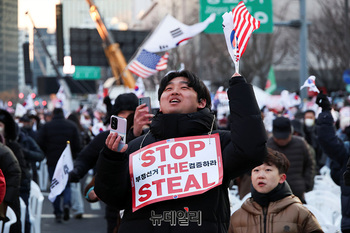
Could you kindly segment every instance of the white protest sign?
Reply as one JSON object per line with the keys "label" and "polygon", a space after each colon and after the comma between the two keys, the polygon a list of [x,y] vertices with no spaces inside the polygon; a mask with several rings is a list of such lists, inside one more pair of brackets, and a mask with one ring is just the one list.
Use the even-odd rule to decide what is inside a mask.
{"label": "white protest sign", "polygon": [[169,139],[151,144],[131,154],[129,160],[129,166],[132,188],[133,212],[149,204],[166,200],[175,199],[200,194],[205,192],[221,184],[223,176],[222,158],[219,134],[197,136]]}

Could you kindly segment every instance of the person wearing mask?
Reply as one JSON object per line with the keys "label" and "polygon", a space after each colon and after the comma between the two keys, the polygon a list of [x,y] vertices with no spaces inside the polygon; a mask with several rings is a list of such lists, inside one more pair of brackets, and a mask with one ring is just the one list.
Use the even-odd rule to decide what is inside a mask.
{"label": "person wearing mask", "polygon": [[[9,112],[3,109],[0,109],[0,136],[3,141],[2,142],[11,149],[17,160],[20,166],[21,170],[20,196],[26,204],[28,204],[30,193],[31,183],[30,165],[28,161],[25,157],[25,155],[21,146],[17,140],[19,131],[14,119]],[[21,229],[20,210],[15,210],[17,222],[12,225],[10,232],[17,231],[12,229]],[[27,209],[26,211],[26,219],[25,228],[26,232],[30,232],[30,227],[29,214]]]}
{"label": "person wearing mask", "polygon": [[304,127],[305,139],[308,143],[314,150],[315,151],[316,169],[317,174],[319,174],[319,170],[326,164],[326,156],[323,152],[319,143],[317,139],[316,126],[315,121],[316,123],[316,115],[314,111],[310,109],[304,112]]}
{"label": "person wearing mask", "polygon": [[[41,148],[46,156],[49,176],[49,178],[51,181],[58,161],[62,153],[67,145],[67,141],[69,141],[73,159],[75,159],[77,154],[81,149],[81,145],[79,132],[77,126],[71,121],[65,119],[62,108],[55,108],[53,111],[53,116],[52,120],[44,124],[40,129],[38,133],[38,143]],[[53,204],[54,211],[56,222],[61,223],[62,221],[62,214],[63,216],[63,220],[68,221],[70,218],[71,196],[70,184],[69,181],[64,190],[60,196],[57,196]],[[61,197],[63,194],[63,211],[61,204]]]}
{"label": "person wearing mask", "polygon": [[[251,85],[246,82],[245,78],[236,73],[229,81],[228,97],[229,97],[231,121],[230,130],[216,130],[214,126],[216,121],[214,115],[211,111],[211,99],[209,91],[203,82],[193,73],[187,70],[176,72],[170,72],[162,79],[158,90],[159,110],[152,120],[149,131],[125,145],[120,151],[117,150],[121,137],[116,133],[110,133],[100,154],[97,165],[97,173],[95,179],[95,192],[102,201],[119,209],[124,209],[124,213],[118,233],[146,232],[198,232],[207,233],[224,232],[228,230],[230,215],[230,205],[228,197],[228,187],[231,180],[256,166],[261,164],[266,154],[266,135],[259,108]],[[181,168],[176,169],[177,164],[165,163],[172,158],[179,160]],[[142,174],[137,170],[143,168],[150,169],[154,167],[153,173],[149,172]],[[132,188],[135,182],[148,182],[139,188]],[[161,155],[156,158],[151,155],[154,150],[160,151]],[[180,171],[188,180],[183,180],[176,176]],[[159,188],[158,192],[149,190],[151,184]],[[195,150],[190,156],[186,145]],[[172,148],[182,147],[177,149],[167,149],[167,143],[171,143]],[[156,166],[167,166],[167,172]],[[203,186],[206,190],[196,192]],[[197,183],[201,176],[204,182]],[[141,201],[142,208],[135,201]],[[203,156],[208,156],[209,163]],[[217,181],[210,180],[217,176]],[[139,154],[143,151],[147,152],[143,155]],[[151,160],[147,160],[148,152]],[[153,194],[152,201],[148,202]],[[173,215],[181,216],[180,219]],[[218,146],[214,141],[220,143]],[[136,178],[131,182],[132,177]]]}
{"label": "person wearing mask", "polygon": [[33,131],[31,126],[29,117],[25,115],[19,119],[18,127],[15,128],[19,128],[18,135],[18,139],[17,139],[22,148],[25,158],[29,164],[32,172],[32,180],[34,180],[38,185],[38,181],[37,162],[38,162],[42,161],[45,157],[44,153],[43,152],[40,147],[34,139],[34,136],[36,139],[36,132]]}
{"label": "person wearing mask", "polygon": [[286,180],[286,174],[290,165],[288,160],[285,155],[277,151],[268,148],[268,154],[263,164],[252,169],[251,174],[252,185],[251,190],[252,197],[246,200],[239,209],[232,214],[228,233],[233,233],[237,232],[244,233],[252,233],[261,232],[264,228],[264,232],[275,233],[287,232],[296,233],[324,233],[316,218],[302,203],[298,197],[293,194]]}
{"label": "person wearing mask", "polygon": [[[6,181],[6,192],[3,200],[0,204],[0,219],[4,222],[8,221],[8,218],[6,216],[7,207],[11,207],[14,212],[15,212],[17,219],[20,219],[21,214],[20,211],[20,201],[19,199],[20,195],[21,169],[18,160],[14,154],[7,146],[0,142],[0,168],[2,171]],[[21,221],[15,223],[11,225],[10,232],[17,233],[21,232]]]}
{"label": "person wearing mask", "polygon": [[[150,119],[154,115],[148,114],[148,109],[143,105],[138,107],[138,97],[133,93],[125,93],[118,95],[113,105],[111,105],[109,96],[105,98],[104,102],[107,106],[107,118],[109,119],[112,114],[121,117],[126,118],[128,124],[127,131],[131,131],[127,137],[127,142],[142,134],[142,125],[150,123]],[[103,147],[106,139],[109,133],[109,129],[97,135],[78,155],[74,163],[74,168],[69,175],[70,182],[77,182],[85,176],[89,170],[95,167],[100,151]],[[107,232],[110,233],[114,232],[118,228],[118,224],[120,220],[119,209],[112,206],[107,205],[106,208]],[[94,178],[85,188],[84,195],[89,202],[94,202],[99,201],[94,190]],[[134,124],[134,118],[137,123],[131,130],[131,128]],[[104,122],[109,126],[109,120]],[[134,116],[135,111],[137,112]]]}

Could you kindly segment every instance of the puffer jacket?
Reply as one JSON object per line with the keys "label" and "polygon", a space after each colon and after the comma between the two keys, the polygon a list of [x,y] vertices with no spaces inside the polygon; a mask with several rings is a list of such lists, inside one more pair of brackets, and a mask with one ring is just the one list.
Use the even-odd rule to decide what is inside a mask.
{"label": "puffer jacket", "polygon": [[331,167],[333,175],[332,177],[334,181],[338,184],[340,184],[341,192],[342,217],[341,224],[341,230],[350,230],[350,186],[345,186],[343,174],[345,171],[347,162],[350,157],[350,141],[343,142],[340,138],[337,137],[334,125],[334,121],[332,115],[330,111],[324,111],[319,114],[317,121],[317,133],[319,142],[323,150],[332,161]]}
{"label": "puffer jacket", "polygon": [[[267,208],[263,209],[260,205],[251,198],[247,199],[242,205],[240,209],[233,213],[231,219],[229,233],[281,233],[285,232],[294,233],[310,233],[323,232],[315,217],[307,208],[303,206],[300,200],[293,194],[275,202],[270,202]],[[264,224],[264,218],[266,218],[266,224]]]}
{"label": "puffer jacket", "polygon": [[267,140],[267,146],[272,149],[276,150],[286,155],[286,156],[290,162],[290,167],[287,173],[287,180],[294,194],[303,202],[305,202],[304,193],[312,190],[314,182],[315,169],[315,165],[314,161],[311,157],[306,142],[302,137],[293,135],[291,141],[285,146],[280,146],[275,143],[272,136]]}
{"label": "puffer jacket", "polygon": [[18,161],[13,153],[8,147],[1,143],[0,144],[0,168],[1,168],[5,178],[6,182],[6,194],[4,200],[4,202],[11,206],[12,204],[13,203],[17,201],[16,198],[18,199],[19,195],[21,178],[21,169]]}
{"label": "puffer jacket", "polygon": [[[163,140],[178,137],[204,135],[210,132],[214,118],[209,109],[204,109],[194,113],[186,114],[157,114],[152,121],[149,133],[135,139],[128,144],[128,150],[124,153],[113,152],[105,146],[101,151],[97,165],[97,173],[95,183],[95,191],[98,197],[107,204],[121,209],[125,209],[123,218],[118,232],[125,232],[132,233],[141,231],[145,233],[152,232],[166,233],[171,232],[181,232],[226,233],[229,225],[230,209],[228,194],[229,181],[258,165],[261,164],[266,154],[266,133],[251,85],[246,83],[244,77],[235,77],[230,80],[230,87],[228,92],[231,116],[231,131],[215,130],[211,133],[218,133],[220,137],[221,149],[223,164],[223,180],[222,184],[213,188],[202,194],[158,202],[146,206],[132,213],[132,193],[129,169],[129,155],[147,145]],[[160,225],[153,225],[150,219],[152,212],[156,214],[171,212],[183,211],[185,207],[193,211],[201,211],[201,226],[196,222],[190,222],[187,227],[163,221]]]}
{"label": "puffer jacket", "polygon": [[62,153],[66,147],[68,141],[70,141],[70,145],[72,153],[73,159],[75,159],[77,154],[81,149],[81,145],[79,132],[76,124],[69,120],[65,119],[64,114],[55,115],[51,121],[42,126],[38,133],[37,142],[40,147],[45,154],[47,161],[47,165],[50,167],[55,167]]}

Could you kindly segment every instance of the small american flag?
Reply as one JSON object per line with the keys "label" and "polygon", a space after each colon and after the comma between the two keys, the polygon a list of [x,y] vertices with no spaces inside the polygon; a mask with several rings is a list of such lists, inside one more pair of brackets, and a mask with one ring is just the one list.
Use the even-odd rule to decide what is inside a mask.
{"label": "small american flag", "polygon": [[146,78],[156,73],[160,70],[166,69],[167,65],[167,57],[165,58],[163,57],[168,56],[167,53],[162,57],[154,53],[149,52],[144,49],[143,49],[139,55],[138,54],[137,58],[132,61],[128,68],[130,71],[142,78]]}
{"label": "small american flag", "polygon": [[242,0],[232,11],[233,18],[234,28],[231,35],[231,42],[234,47],[237,46],[237,51],[236,55],[237,61],[238,61],[245,51],[250,37],[253,31],[259,28],[260,26],[260,21],[256,20],[255,18],[251,16],[244,4]]}
{"label": "small american flag", "polygon": [[167,65],[169,54],[167,51],[161,58],[156,66],[156,70],[161,71],[161,70],[165,70],[167,67]]}

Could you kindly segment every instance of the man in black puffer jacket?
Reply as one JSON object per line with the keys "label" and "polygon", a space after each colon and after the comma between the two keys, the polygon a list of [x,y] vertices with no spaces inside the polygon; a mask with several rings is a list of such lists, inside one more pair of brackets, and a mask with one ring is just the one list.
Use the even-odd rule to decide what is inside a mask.
{"label": "man in black puffer jacket", "polygon": [[[342,207],[341,232],[346,233],[350,233],[350,187],[346,185],[346,174],[343,178],[343,174],[346,170],[347,162],[350,157],[350,141],[343,141],[337,137],[334,125],[334,121],[333,117],[331,113],[331,104],[326,95],[322,93],[317,95],[316,103],[322,108],[322,112],[318,115],[316,128],[319,142],[323,150],[331,160],[331,164],[330,168],[333,175],[332,178],[334,182],[340,185],[341,191],[341,203]],[[346,131],[350,132],[350,127]]]}
{"label": "man in black puffer jacket", "polygon": [[[231,119],[230,131],[222,130],[213,130],[215,123],[215,118],[210,110],[211,102],[209,91],[201,80],[194,73],[184,70],[179,72],[171,72],[162,79],[158,93],[158,98],[160,102],[160,110],[153,119],[148,133],[135,139],[123,147],[120,152],[116,152],[120,139],[116,133],[111,133],[107,138],[105,147],[101,151],[98,162],[95,189],[97,196],[103,201],[120,209],[125,209],[121,224],[118,232],[122,233],[145,232],[211,232],[227,232],[230,218],[230,206],[228,196],[228,187],[230,180],[261,164],[266,154],[266,133],[252,87],[241,75],[235,74],[230,80],[229,96]],[[159,168],[151,171],[159,173],[141,174],[142,179],[149,183],[137,189],[131,186],[140,181],[137,168],[146,167],[153,163]],[[161,161],[167,161],[173,158],[183,162],[164,165]],[[152,148],[157,148],[160,153],[160,157],[152,157]],[[206,160],[207,156],[218,157],[208,164]],[[157,195],[161,196],[148,202],[150,195]],[[168,150],[166,143],[179,148]],[[213,176],[221,177],[221,181],[213,181]],[[157,192],[152,192],[149,184],[157,188]],[[205,173],[214,167],[219,171]],[[198,161],[189,164],[190,157]],[[179,179],[176,174],[188,174]],[[141,206],[137,205],[136,201],[142,202]],[[140,153],[132,154],[139,149]],[[138,158],[134,163],[132,158]],[[148,155],[144,151],[144,147],[147,151]],[[207,148],[212,150],[208,153]],[[213,149],[215,142],[217,146]],[[196,153],[202,152],[200,156]],[[168,169],[166,173],[164,166]],[[185,153],[191,151],[195,153]]]}
{"label": "man in black puffer jacket", "polygon": [[[53,117],[51,121],[42,126],[38,133],[38,143],[45,155],[47,160],[48,170],[50,180],[52,179],[56,165],[62,153],[67,145],[67,141],[70,141],[70,145],[73,158],[74,160],[77,153],[80,151],[81,147],[80,137],[78,129],[75,123],[66,119],[65,119],[62,108],[55,108],[53,111]],[[68,183],[65,189],[62,193],[64,200],[64,214],[63,219],[66,220],[70,219],[69,212],[71,195],[70,188],[70,184]],[[54,208],[54,213],[56,217],[56,222],[61,222],[62,214],[63,212],[60,203],[60,196],[57,196],[53,204]]]}
{"label": "man in black puffer jacket", "polygon": [[291,188],[294,195],[296,195],[303,203],[307,203],[305,201],[304,193],[313,190],[314,181],[314,177],[316,172],[315,167],[315,159],[311,156],[307,146],[306,140],[300,136],[292,135],[293,130],[291,122],[288,118],[282,117],[277,117],[273,122],[273,135],[268,139],[267,144],[268,147],[275,150],[285,154],[290,162],[290,167],[287,173],[287,181]]}

